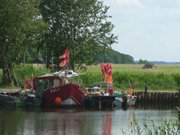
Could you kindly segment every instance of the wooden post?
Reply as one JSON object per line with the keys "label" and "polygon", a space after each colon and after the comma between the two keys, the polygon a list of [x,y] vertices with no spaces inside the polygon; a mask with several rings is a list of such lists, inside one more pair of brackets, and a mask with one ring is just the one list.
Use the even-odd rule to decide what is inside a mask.
{"label": "wooden post", "polygon": [[99,102],[98,100],[98,106],[100,111],[102,109],[102,105],[101,98],[98,98]]}

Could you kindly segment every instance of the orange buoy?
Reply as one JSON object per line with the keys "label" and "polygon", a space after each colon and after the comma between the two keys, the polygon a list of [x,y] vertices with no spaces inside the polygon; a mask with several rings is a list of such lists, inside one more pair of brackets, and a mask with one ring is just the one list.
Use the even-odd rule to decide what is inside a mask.
{"label": "orange buoy", "polygon": [[63,100],[59,97],[56,97],[54,101],[55,103],[55,105],[60,106],[62,101]]}

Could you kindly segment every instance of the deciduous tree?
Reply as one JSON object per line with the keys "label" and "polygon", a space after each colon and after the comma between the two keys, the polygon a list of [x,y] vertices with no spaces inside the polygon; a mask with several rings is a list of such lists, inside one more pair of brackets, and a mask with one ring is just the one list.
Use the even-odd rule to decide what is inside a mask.
{"label": "deciduous tree", "polygon": [[7,84],[15,82],[15,79],[13,75],[13,64],[17,62],[19,62],[19,60],[22,56],[24,50],[27,45],[25,42],[35,30],[39,23],[41,19],[40,20],[41,17],[38,11],[38,7],[39,3],[38,0],[0,0],[0,65],[2,69],[3,73],[3,84]]}
{"label": "deciduous tree", "polygon": [[115,42],[116,38],[112,33],[113,25],[109,20],[110,16],[107,15],[108,7],[103,5],[103,2],[96,0],[41,0],[40,8],[43,18],[48,24],[48,30],[46,34],[45,43],[45,47],[47,51],[47,57],[49,62],[52,56],[57,58],[62,53],[65,48],[69,48],[71,52],[71,66],[73,69],[75,64],[88,63],[92,62],[94,57],[92,56],[99,51],[98,46],[102,46],[104,48],[110,47],[113,42]]}

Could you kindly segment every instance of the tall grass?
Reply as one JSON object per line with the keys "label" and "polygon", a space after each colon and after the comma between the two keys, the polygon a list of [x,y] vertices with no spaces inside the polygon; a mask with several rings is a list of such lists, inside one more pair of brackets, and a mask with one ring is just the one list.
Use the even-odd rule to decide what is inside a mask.
{"label": "tall grass", "polygon": [[[137,89],[144,89],[145,85],[145,83],[148,87],[148,89],[155,90],[176,90],[180,88],[180,65],[156,65],[156,67],[152,69],[142,69],[143,65],[130,65],[126,64],[122,65],[118,65],[113,65],[113,83],[115,88],[126,89],[130,86],[128,85],[132,85]],[[80,77],[83,83],[87,86],[92,84],[96,84],[98,82],[103,82],[99,64],[95,66],[89,66],[87,71],[82,75]]]}
{"label": "tall grass", "polygon": [[172,121],[168,120],[170,121],[165,120],[167,121],[162,121],[160,124],[154,121],[150,121],[152,122],[148,124],[146,123],[145,123],[142,125],[140,125],[136,120],[134,123],[128,130],[129,131],[122,130],[122,134],[125,135],[179,135],[180,133],[180,123],[177,121]]}
{"label": "tall grass", "polygon": [[132,120],[128,129],[123,129],[121,130],[123,135],[180,135],[180,119],[161,119],[157,121],[153,120],[150,119],[152,118],[148,118],[148,119],[143,121],[139,121],[135,116],[136,115],[133,115]]}

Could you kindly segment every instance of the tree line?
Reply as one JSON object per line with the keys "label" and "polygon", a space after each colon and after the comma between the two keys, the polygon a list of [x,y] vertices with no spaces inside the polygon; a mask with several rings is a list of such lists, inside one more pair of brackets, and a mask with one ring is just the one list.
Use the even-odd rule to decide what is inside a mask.
{"label": "tree line", "polygon": [[109,48],[115,42],[117,38],[112,32],[114,26],[110,21],[110,17],[107,13],[109,7],[105,6],[102,1],[96,0],[7,0],[0,0],[0,67],[3,73],[2,79],[4,84],[15,82],[15,78],[13,76],[13,65],[27,62],[33,59],[37,60],[42,61],[47,65],[52,64],[52,61],[57,64],[59,55],[62,54],[65,48],[69,49],[71,53],[71,57],[70,66],[74,69],[75,64],[88,63],[93,63],[95,59],[94,55],[103,49]]}
{"label": "tree line", "polygon": [[97,63],[104,63],[102,62],[106,63],[121,64],[131,64],[135,63],[134,58],[132,56],[118,52],[110,48],[106,48],[105,50],[101,49],[101,51],[95,55],[95,61],[94,59],[95,63],[99,64]]}

